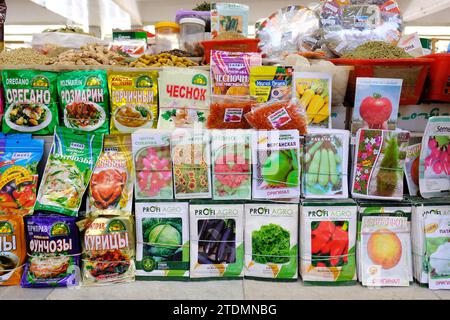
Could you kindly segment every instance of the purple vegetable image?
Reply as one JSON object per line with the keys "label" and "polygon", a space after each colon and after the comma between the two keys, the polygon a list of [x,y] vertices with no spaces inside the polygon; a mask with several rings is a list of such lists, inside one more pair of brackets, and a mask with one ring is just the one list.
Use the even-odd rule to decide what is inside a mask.
{"label": "purple vegetable image", "polygon": [[198,264],[211,264],[232,263],[236,263],[236,238],[235,219],[203,219],[198,221],[198,237],[199,241],[198,250]]}

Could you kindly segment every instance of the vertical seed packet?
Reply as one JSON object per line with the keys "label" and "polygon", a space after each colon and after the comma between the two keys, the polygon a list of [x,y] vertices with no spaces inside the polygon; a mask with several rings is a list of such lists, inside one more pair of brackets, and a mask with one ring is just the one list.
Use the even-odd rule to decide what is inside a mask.
{"label": "vertical seed packet", "polygon": [[416,198],[412,208],[412,220],[411,218],[412,232],[411,237],[414,268],[414,277],[419,284],[424,285],[428,284],[428,266],[429,268],[428,259],[429,255],[427,254],[426,241],[425,218],[432,216],[450,216],[450,199],[441,198],[439,199],[428,199]]}
{"label": "vertical seed packet", "polygon": [[295,281],[298,277],[298,214],[299,208],[298,204],[251,203],[245,203],[245,278],[260,278],[271,279],[275,281]]}
{"label": "vertical seed packet", "polygon": [[403,186],[404,164],[406,154],[406,150],[409,140],[409,132],[398,130],[395,131],[385,130],[360,129],[357,133],[356,138],[356,146],[351,189],[352,197],[356,198],[396,200],[403,200]]}
{"label": "vertical seed packet", "polygon": [[209,108],[211,100],[210,89],[211,91],[210,76],[208,71],[193,69],[169,68],[165,68],[159,74],[158,85],[159,83],[159,110],[158,129],[190,128],[197,127],[201,128],[205,126],[206,120],[209,115]]}
{"label": "vertical seed packet", "polygon": [[22,217],[12,214],[8,214],[4,215],[0,215],[0,286],[19,285],[24,265],[27,258],[26,253],[26,248],[24,230],[24,226]]}
{"label": "vertical seed packet", "polygon": [[306,111],[308,118],[308,126],[312,127],[331,128],[331,112],[332,82],[332,74],[325,73],[303,72],[294,72],[293,77],[294,78],[293,91],[302,106]]}
{"label": "vertical seed packet", "polygon": [[409,193],[410,196],[419,196],[419,163],[420,159],[421,143],[417,144],[411,145],[406,148],[406,156],[405,160],[404,169],[406,179]]}
{"label": "vertical seed packet", "polygon": [[136,253],[136,280],[142,280],[163,279],[167,280],[178,279],[187,279],[189,276],[189,202],[146,202],[135,204],[137,250]]}
{"label": "vertical seed packet", "polygon": [[407,202],[359,202],[358,226],[357,243],[357,253],[358,277],[362,285],[379,287],[386,286],[409,286],[409,283],[413,281],[412,260],[411,239],[411,204]]}
{"label": "vertical seed packet", "polygon": [[290,99],[292,92],[292,79],[293,69],[292,67],[272,66],[255,66],[250,68],[250,96],[257,96],[257,103],[264,103],[270,100],[283,100]]}
{"label": "vertical seed packet", "polygon": [[397,119],[403,79],[377,78],[367,78],[359,77],[356,79],[355,100],[352,117],[351,130],[353,137],[356,133],[359,128],[367,129],[371,129],[394,130],[397,125]]}
{"label": "vertical seed packet", "polygon": [[348,199],[344,200],[330,200],[325,202],[317,200],[304,200],[301,205],[300,224],[300,273],[305,284],[326,285],[341,285],[356,284],[357,277],[356,268],[356,241],[357,219],[357,205],[353,200]]}
{"label": "vertical seed packet", "polygon": [[426,247],[428,262],[428,267],[429,289],[450,289],[450,216],[438,216],[426,216],[425,221]]}
{"label": "vertical seed packet", "polygon": [[171,133],[167,131],[147,129],[140,129],[132,134],[132,145],[135,173],[135,196],[137,200],[160,199],[174,199],[172,172],[172,161],[170,145],[170,139]]}
{"label": "vertical seed packet", "polygon": [[189,209],[190,213],[190,278],[236,279],[243,278],[244,268],[244,245],[243,240],[244,218],[244,205],[240,203],[228,203],[224,202],[220,203],[204,202],[197,201],[190,203]]}
{"label": "vertical seed packet", "polygon": [[220,34],[224,32],[231,31],[237,32],[247,36],[248,32],[248,26],[249,6],[244,4],[234,3],[223,3],[220,2],[216,3],[211,3],[211,30],[212,38],[216,37]]}
{"label": "vertical seed packet", "polygon": [[300,144],[298,130],[274,130],[272,131],[256,131],[253,137],[252,145],[253,163],[252,183],[253,199],[285,199],[300,197],[299,175],[300,176],[299,156]]}
{"label": "vertical seed packet", "polygon": [[450,197],[450,116],[442,116],[438,117],[429,117],[422,140],[422,144],[420,156],[419,173],[419,184],[421,196],[425,198],[440,197]]}
{"label": "vertical seed packet", "polygon": [[345,130],[325,129],[317,129],[310,132],[303,137],[302,150],[303,155],[302,160],[302,185],[301,183],[302,195],[306,198],[348,198],[348,160],[350,137],[350,132]]}
{"label": "vertical seed packet", "polygon": [[213,200],[229,200],[233,199],[240,200],[251,199],[251,186],[252,182],[251,169],[251,140],[253,131],[247,130],[210,130],[211,138],[212,174]]}
{"label": "vertical seed packet", "polygon": [[175,191],[175,199],[212,198],[210,159],[210,149],[209,132],[205,130],[198,130],[176,129],[172,134],[171,141]]}

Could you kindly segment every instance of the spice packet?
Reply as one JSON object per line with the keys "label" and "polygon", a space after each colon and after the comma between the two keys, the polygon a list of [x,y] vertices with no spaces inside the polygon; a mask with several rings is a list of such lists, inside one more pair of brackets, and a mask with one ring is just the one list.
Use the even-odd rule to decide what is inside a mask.
{"label": "spice packet", "polygon": [[48,157],[45,169],[40,186],[34,210],[45,210],[67,215],[72,216],[77,216],[81,203],[83,195],[89,183],[93,169],[94,169],[102,149],[103,139],[103,135],[81,134],[75,134],[70,128],[58,127],[55,130],[53,144]]}
{"label": "spice packet", "polygon": [[107,284],[134,281],[135,277],[135,264],[134,260],[135,256],[134,223],[130,213],[117,210],[113,210],[103,211],[99,210],[89,214],[86,219],[76,222],[82,234],[82,273],[83,285],[103,285]]}
{"label": "spice packet", "polygon": [[298,130],[302,136],[307,133],[307,117],[303,107],[300,105],[298,100],[294,98],[294,99],[281,101],[273,100],[266,103],[258,104],[253,107],[251,111],[245,114],[245,118],[252,128],[260,130]]}
{"label": "spice packet", "polygon": [[109,96],[107,82],[107,74],[106,70],[76,70],[59,73],[57,81],[58,92],[64,126],[76,130],[100,133],[109,133]]}
{"label": "spice packet", "polygon": [[160,280],[187,279],[189,276],[189,202],[146,202],[144,203],[136,203],[136,237],[137,241],[136,264],[136,280],[149,280],[156,279]]}
{"label": "spice packet", "polygon": [[409,132],[400,130],[395,131],[387,130],[359,129],[356,136],[356,147],[351,190],[352,197],[357,198],[365,198],[395,200],[403,200],[403,189],[404,161],[409,140]]}
{"label": "spice packet", "polygon": [[158,71],[111,71],[108,76],[108,86],[111,97],[111,113],[110,130],[111,134],[120,133],[131,133],[141,128],[156,128],[158,117]]}
{"label": "spice packet", "polygon": [[357,277],[356,270],[356,241],[357,219],[357,205],[353,200],[347,199],[345,200],[332,200],[325,202],[317,200],[305,200],[302,202],[300,219],[300,246],[300,273],[305,284],[324,285],[334,284],[335,285],[341,285],[356,284]]}
{"label": "spice packet", "polygon": [[450,199],[446,198],[434,199],[428,199],[418,198],[413,200],[412,215],[411,223],[412,229],[411,240],[412,238],[412,250],[414,266],[414,277],[419,284],[424,285],[428,284],[428,256],[426,248],[425,219],[430,216],[450,216]]}
{"label": "spice packet", "polygon": [[275,281],[295,281],[298,276],[298,204],[245,203],[245,278],[261,278],[272,279]]}
{"label": "spice packet", "polygon": [[158,129],[191,128],[196,127],[203,128],[209,115],[210,98],[210,77],[209,72],[203,70],[193,69],[165,68],[159,74],[159,111]]}
{"label": "spice packet", "polygon": [[257,102],[262,103],[272,100],[285,100],[290,98],[292,93],[292,79],[293,69],[292,67],[272,66],[256,66],[250,68],[250,95],[257,97]]}
{"label": "spice packet", "polygon": [[312,127],[331,128],[332,76],[332,74],[326,73],[304,72],[294,72],[293,76],[294,80],[293,91],[295,92],[295,96],[299,101],[300,105],[305,109],[308,119],[308,125]]}
{"label": "spice packet", "polygon": [[224,202],[220,203],[204,202],[197,201],[191,203],[189,207],[190,213],[190,278],[197,278],[224,279],[238,279],[243,277],[244,261],[244,245],[243,241],[244,215],[244,205],[236,202],[231,203]]}
{"label": "spice packet", "polygon": [[119,134],[115,135],[109,135],[105,136],[103,150],[98,159],[90,180],[88,198],[86,208],[88,212],[98,210],[113,210],[117,209],[131,212],[133,199],[134,165],[132,155],[131,136],[124,134]]}
{"label": "spice packet", "polygon": [[21,287],[28,288],[32,287],[36,288],[47,287],[64,287],[77,286],[80,281],[80,255],[79,234],[75,222],[76,218],[52,214],[36,214],[24,217],[25,230],[28,258],[21,281]]}
{"label": "spice packet", "polygon": [[420,159],[421,143],[411,145],[406,148],[406,156],[405,161],[404,170],[409,192],[409,195],[414,196],[419,196],[419,165]]}
{"label": "spice packet", "polygon": [[230,132],[229,130],[211,130],[212,177],[213,193],[213,200],[227,200],[236,199],[240,200],[251,199],[251,142],[253,132],[248,130],[234,130]]}
{"label": "spice packet", "polygon": [[219,95],[235,95],[242,96],[249,95],[250,69],[253,66],[261,66],[262,62],[261,53],[243,52],[232,52],[212,50],[211,55],[210,67],[212,88],[212,94]]}
{"label": "spice packet", "polygon": [[5,113],[3,119],[2,133],[18,132],[31,133],[37,135],[46,135],[53,134],[54,129],[58,124],[57,90],[56,85],[57,74],[52,72],[33,70],[2,70],[2,80],[5,92]]}
{"label": "spice packet", "polygon": [[0,215],[0,286],[19,285],[23,269],[26,259],[26,250],[24,230],[23,220],[22,217],[12,214],[8,214],[6,215]]}
{"label": "spice packet", "polygon": [[132,144],[135,173],[135,196],[137,200],[158,199],[174,199],[173,184],[173,175],[172,170],[173,166],[172,161],[170,139],[172,134],[168,131],[157,130],[151,129],[140,129],[132,134]]}
{"label": "spice packet", "polygon": [[404,49],[406,53],[414,57],[421,57],[425,55],[425,53],[420,40],[419,34],[416,31],[415,33],[403,35],[399,40],[397,44],[398,47]]}
{"label": "spice packet", "polygon": [[209,129],[247,129],[251,128],[244,115],[251,111],[251,108],[256,105],[256,98],[249,96],[228,96],[212,95],[212,102],[210,108],[210,113],[207,120],[206,127]]}
{"label": "spice packet", "polygon": [[44,140],[40,140],[23,137],[12,136],[0,141],[0,214],[12,214],[21,216],[29,214],[32,214],[36,199],[36,193],[38,181],[38,165],[42,157],[44,150]]}
{"label": "spice packet", "polygon": [[419,173],[419,179],[420,193],[424,198],[441,197],[450,197],[450,116],[442,116],[438,117],[429,117],[422,140],[422,144],[420,156]]}
{"label": "spice packet", "polygon": [[253,168],[252,179],[253,199],[282,199],[295,198],[300,196],[300,188],[299,179],[300,175],[299,156],[300,143],[298,130],[274,130],[272,131],[256,131],[253,136],[252,147]]}
{"label": "spice packet", "polygon": [[345,130],[323,129],[317,129],[310,132],[303,137],[302,150],[304,155],[303,159],[302,190],[302,195],[306,198],[348,198],[348,179],[347,175],[348,169],[348,160],[350,137],[350,132]]}
{"label": "spice packet", "polygon": [[248,33],[248,26],[249,6],[244,4],[234,3],[222,3],[211,3],[211,34],[213,39],[223,32],[232,31],[243,34],[246,37]]}
{"label": "spice packet", "polygon": [[209,132],[205,130],[200,131],[198,130],[177,129],[172,133],[171,140],[171,146],[173,166],[175,190],[175,199],[211,198],[212,194],[211,187],[210,151],[209,136]]}
{"label": "spice packet", "polygon": [[426,216],[425,221],[426,249],[428,264],[429,289],[450,289],[450,216],[435,216]]}
{"label": "spice packet", "polygon": [[394,130],[397,126],[397,120],[403,79],[377,78],[363,78],[359,77],[356,79],[355,100],[352,117],[351,130],[353,137],[359,128],[367,129],[373,129]]}
{"label": "spice packet", "polygon": [[360,202],[359,205],[357,244],[357,252],[358,278],[364,286],[408,286],[413,280],[411,242],[411,204],[407,202]]}

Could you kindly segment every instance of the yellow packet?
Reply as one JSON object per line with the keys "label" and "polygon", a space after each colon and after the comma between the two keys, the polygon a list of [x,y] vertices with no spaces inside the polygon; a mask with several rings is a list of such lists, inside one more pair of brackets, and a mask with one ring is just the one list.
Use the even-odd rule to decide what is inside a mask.
{"label": "yellow packet", "polygon": [[291,94],[293,67],[271,66],[254,66],[250,68],[250,96],[257,96],[257,102],[262,103],[272,100],[281,100],[290,98]]}
{"label": "yellow packet", "polygon": [[113,71],[108,74],[108,86],[110,94],[111,104],[110,134],[121,133],[131,133],[142,128],[156,128],[158,117],[158,86],[157,82],[158,76],[158,71]]}

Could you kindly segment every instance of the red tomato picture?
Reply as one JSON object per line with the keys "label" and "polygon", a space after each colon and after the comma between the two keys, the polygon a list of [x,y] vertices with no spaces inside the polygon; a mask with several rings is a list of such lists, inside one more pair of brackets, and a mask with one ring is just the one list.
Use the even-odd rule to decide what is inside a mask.
{"label": "red tomato picture", "polygon": [[383,97],[379,94],[375,93],[373,96],[369,96],[363,99],[360,106],[360,113],[361,117],[368,125],[370,129],[382,129],[384,123],[388,121],[391,115],[392,111],[392,105],[391,101],[387,98]]}

